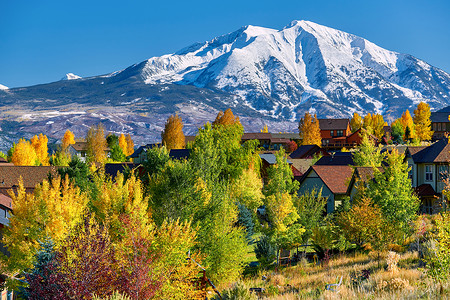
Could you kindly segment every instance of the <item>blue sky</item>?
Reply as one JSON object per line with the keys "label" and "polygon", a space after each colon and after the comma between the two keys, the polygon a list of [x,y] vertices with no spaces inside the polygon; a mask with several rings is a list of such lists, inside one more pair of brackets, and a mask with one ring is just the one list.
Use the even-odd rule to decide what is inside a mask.
{"label": "blue sky", "polygon": [[343,0],[305,0],[287,1],[283,0],[233,1],[177,1],[131,0],[127,1],[81,0],[76,1],[46,0],[33,1],[19,0],[0,0],[0,84],[12,87],[26,86],[59,80],[67,73],[71,72],[84,77],[103,74],[119,70],[154,56],[172,53],[195,42],[202,42],[238,29],[245,25],[256,25],[278,29],[282,28],[293,20],[308,20],[361,36],[387,49],[411,54],[450,73],[450,0],[410,0],[406,1],[372,0],[347,1]]}

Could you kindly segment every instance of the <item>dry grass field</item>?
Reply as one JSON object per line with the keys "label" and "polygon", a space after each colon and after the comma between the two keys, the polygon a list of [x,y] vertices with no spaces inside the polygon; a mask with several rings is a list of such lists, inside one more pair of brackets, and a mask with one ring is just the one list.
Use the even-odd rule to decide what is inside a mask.
{"label": "dry grass field", "polygon": [[[294,266],[287,267],[277,270],[260,272],[256,275],[245,278],[243,283],[246,289],[253,287],[263,287],[265,292],[260,295],[258,299],[374,299],[450,299],[450,285],[445,283],[442,287],[433,283],[426,275],[426,271],[421,268],[417,252],[409,252],[402,254],[391,253],[390,257],[386,254],[382,255],[379,261],[377,255],[356,254],[331,258],[326,266],[303,261]],[[339,282],[342,276],[342,284],[334,291],[326,289],[326,285]]]}

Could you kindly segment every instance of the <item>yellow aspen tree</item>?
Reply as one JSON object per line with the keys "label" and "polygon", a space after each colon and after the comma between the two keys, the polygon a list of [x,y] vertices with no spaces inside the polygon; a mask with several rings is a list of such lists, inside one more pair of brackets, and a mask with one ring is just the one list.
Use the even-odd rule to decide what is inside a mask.
{"label": "yellow aspen tree", "polygon": [[182,118],[177,115],[171,115],[166,122],[164,130],[162,133],[162,143],[168,150],[173,149],[181,149],[185,147],[185,137],[183,131],[182,132],[183,127]]}
{"label": "yellow aspen tree", "polygon": [[47,166],[49,165],[48,148],[48,140],[47,136],[46,136],[41,133],[39,136],[36,135],[30,139],[31,144],[35,150],[36,155],[38,160],[41,165]]}
{"label": "yellow aspen tree", "polygon": [[416,137],[421,141],[427,140],[431,140],[433,133],[431,129],[431,121],[430,119],[431,115],[430,106],[424,102],[420,102],[418,105],[416,110],[414,110],[413,122],[414,122]]}
{"label": "yellow aspen tree", "polygon": [[72,144],[75,144],[75,137],[73,133],[69,130],[66,130],[66,131],[62,139],[62,151],[67,151],[68,147]]}
{"label": "yellow aspen tree", "polygon": [[127,153],[126,155],[128,156],[134,153],[134,143],[129,133],[128,135],[127,133],[126,138],[127,149]]}
{"label": "yellow aspen tree", "polygon": [[299,123],[299,133],[302,145],[311,145],[315,144],[319,146],[321,146],[321,136],[320,131],[319,122],[316,115],[314,115],[314,120],[309,112],[306,112],[304,118],[301,119]]}
{"label": "yellow aspen tree", "polygon": [[122,150],[122,151],[125,156],[129,155],[127,153],[127,143],[126,138],[124,134],[121,134],[119,137],[119,146]]}
{"label": "yellow aspen tree", "polygon": [[384,120],[382,115],[380,114],[373,114],[372,117],[372,126],[373,134],[380,140],[381,140],[385,133],[384,130],[384,126],[387,126],[387,124]]}
{"label": "yellow aspen tree", "polygon": [[350,122],[351,131],[352,133],[357,131],[358,130],[363,126],[363,122],[362,118],[359,114],[355,112]]}
{"label": "yellow aspen tree", "polygon": [[67,178],[61,181],[60,177],[56,177],[50,182],[46,180],[41,184],[36,186],[34,193],[27,193],[21,179],[19,182],[17,193],[11,193],[12,203],[14,209],[9,220],[9,224],[4,228],[2,241],[10,253],[10,257],[1,256],[1,259],[8,270],[12,272],[22,271],[32,266],[36,253],[40,247],[39,243],[51,238],[57,248],[64,239],[68,232],[80,222],[87,207],[88,200],[86,195],[80,192],[79,188],[72,185]]}
{"label": "yellow aspen tree", "polygon": [[229,108],[225,110],[225,112],[220,111],[217,116],[214,122],[212,123],[213,127],[217,126],[218,125],[228,126],[237,123],[241,125],[239,118],[240,117],[235,117],[231,109]]}
{"label": "yellow aspen tree", "polygon": [[97,162],[103,165],[107,158],[106,149],[107,151],[107,143],[104,132],[104,128],[101,123],[96,126],[92,126],[89,130],[86,137],[87,147],[87,157],[89,162]]}
{"label": "yellow aspen tree", "polygon": [[[400,119],[400,122],[404,131],[405,131],[405,135],[403,138],[405,141],[416,137],[415,130],[414,122],[410,114],[409,110],[406,110],[402,115]],[[409,128],[409,136],[406,135],[408,135],[407,128]]]}
{"label": "yellow aspen tree", "polygon": [[264,125],[263,130],[262,128],[261,133],[268,133],[269,131],[268,130],[268,126],[266,125]]}
{"label": "yellow aspen tree", "polygon": [[18,143],[14,146],[14,151],[11,158],[12,163],[17,166],[34,166],[38,162],[38,158],[37,156],[34,148],[29,141],[27,141],[24,139],[20,139]]}
{"label": "yellow aspen tree", "polygon": [[368,131],[371,135],[373,132],[372,115],[369,113],[364,117],[363,121],[363,125],[362,127]]}

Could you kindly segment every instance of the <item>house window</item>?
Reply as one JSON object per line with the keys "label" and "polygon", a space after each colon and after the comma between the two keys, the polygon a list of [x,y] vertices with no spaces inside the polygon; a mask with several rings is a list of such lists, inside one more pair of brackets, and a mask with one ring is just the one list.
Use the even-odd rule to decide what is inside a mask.
{"label": "house window", "polygon": [[433,181],[433,178],[432,165],[426,165],[425,168],[425,181]]}
{"label": "house window", "polygon": [[438,131],[441,131],[441,123],[438,123]]}
{"label": "house window", "polygon": [[333,137],[334,135],[334,130],[331,130],[330,132],[330,136]]}
{"label": "house window", "polygon": [[344,136],[343,135],[343,130],[337,130],[336,132],[338,137]]}
{"label": "house window", "polygon": [[323,145],[325,146],[329,144],[329,140],[327,139],[323,139],[322,142]]}
{"label": "house window", "polygon": [[440,181],[443,181],[447,179],[448,177],[448,166],[446,165],[440,165],[439,168],[439,177]]}

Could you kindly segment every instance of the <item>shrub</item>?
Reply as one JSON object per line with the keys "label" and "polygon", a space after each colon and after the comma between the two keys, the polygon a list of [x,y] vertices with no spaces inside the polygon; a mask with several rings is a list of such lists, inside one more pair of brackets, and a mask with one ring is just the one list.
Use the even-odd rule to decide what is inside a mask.
{"label": "shrub", "polygon": [[248,287],[241,282],[237,282],[229,289],[222,292],[222,300],[254,300],[258,299],[256,295],[252,294],[250,292]]}
{"label": "shrub", "polygon": [[393,251],[389,251],[388,253],[387,260],[387,264],[388,266],[387,271],[393,273],[397,273],[399,269],[398,270],[398,266],[397,266],[400,259],[400,255]]}

